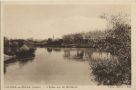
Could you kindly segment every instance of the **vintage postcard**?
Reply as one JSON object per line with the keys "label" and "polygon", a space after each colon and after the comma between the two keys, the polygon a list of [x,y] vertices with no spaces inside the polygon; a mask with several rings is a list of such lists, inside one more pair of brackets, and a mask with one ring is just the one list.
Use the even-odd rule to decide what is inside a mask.
{"label": "vintage postcard", "polygon": [[134,70],[135,66],[134,55],[135,51],[134,50],[135,46],[134,42],[135,32],[134,30],[135,26],[136,7],[134,3],[130,2],[130,0],[123,0],[118,3],[113,0],[110,2],[100,2],[100,0],[94,1],[61,1],[56,1],[19,1],[2,1],[1,4],[1,70],[1,90],[26,90],[39,89],[48,90],[65,89],[80,90],[84,89],[88,90],[93,89],[116,89],[131,90],[136,89],[133,85],[136,85],[134,81],[136,80],[134,76],[136,71]]}

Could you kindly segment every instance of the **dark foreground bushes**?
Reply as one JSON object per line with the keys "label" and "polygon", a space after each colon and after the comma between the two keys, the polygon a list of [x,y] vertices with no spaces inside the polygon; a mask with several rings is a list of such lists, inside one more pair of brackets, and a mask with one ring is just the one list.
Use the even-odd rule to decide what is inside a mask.
{"label": "dark foreground bushes", "polygon": [[131,83],[131,66],[128,65],[127,62],[128,59],[126,58],[125,57],[123,62],[121,62],[122,60],[120,61],[115,59],[109,60],[91,60],[90,63],[91,68],[93,75],[94,73],[95,79],[98,83],[100,85],[124,85],[122,84],[126,85],[130,85]]}

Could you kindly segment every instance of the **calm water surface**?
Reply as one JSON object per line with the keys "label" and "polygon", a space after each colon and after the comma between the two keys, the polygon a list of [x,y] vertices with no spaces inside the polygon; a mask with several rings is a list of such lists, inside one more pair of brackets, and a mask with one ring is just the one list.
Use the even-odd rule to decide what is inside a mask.
{"label": "calm water surface", "polygon": [[21,60],[13,60],[5,64],[5,71],[4,80],[6,85],[11,84],[41,84],[64,84],[71,85],[69,84],[76,85],[96,85],[97,83],[94,79],[94,77],[92,73],[91,72],[91,68],[88,61],[92,60],[99,59],[103,60],[112,58],[113,57],[110,53],[103,51],[99,51],[91,49],[79,48],[78,49],[74,48],[37,48],[36,53],[35,51],[35,56],[33,59]]}

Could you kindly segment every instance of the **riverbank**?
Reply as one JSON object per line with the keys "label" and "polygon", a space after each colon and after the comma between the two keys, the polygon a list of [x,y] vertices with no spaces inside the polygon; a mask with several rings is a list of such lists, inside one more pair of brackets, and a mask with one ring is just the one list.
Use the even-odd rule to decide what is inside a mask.
{"label": "riverbank", "polygon": [[25,40],[15,39],[17,40],[9,40],[5,38],[4,41],[4,61],[9,60],[7,59],[20,58],[28,58],[34,56],[34,54],[36,49],[37,48],[33,46],[33,44]]}

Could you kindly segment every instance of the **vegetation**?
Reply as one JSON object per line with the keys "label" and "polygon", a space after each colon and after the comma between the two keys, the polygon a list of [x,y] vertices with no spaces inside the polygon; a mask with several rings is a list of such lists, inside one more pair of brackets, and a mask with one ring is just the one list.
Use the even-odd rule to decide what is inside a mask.
{"label": "vegetation", "polygon": [[11,56],[16,56],[18,58],[26,58],[32,56],[34,56],[35,47],[33,46],[33,42],[29,41],[31,40],[16,39],[12,40],[13,39],[9,40],[5,37],[4,40],[4,54]]}
{"label": "vegetation", "polygon": [[111,32],[108,36],[109,39],[110,37],[110,40],[106,42],[109,43],[109,47],[106,49],[108,50],[113,54],[118,56],[118,60],[106,60],[104,61],[98,60],[94,62],[92,59],[90,62],[90,64],[93,71],[92,72],[95,76],[95,80],[99,82],[99,84],[108,85],[123,85],[123,84],[127,85],[131,85],[131,36],[130,34],[131,26],[125,22],[122,21],[123,18],[119,16],[112,16],[110,20],[112,21],[110,21],[113,26],[113,28],[111,28],[112,34]]}

